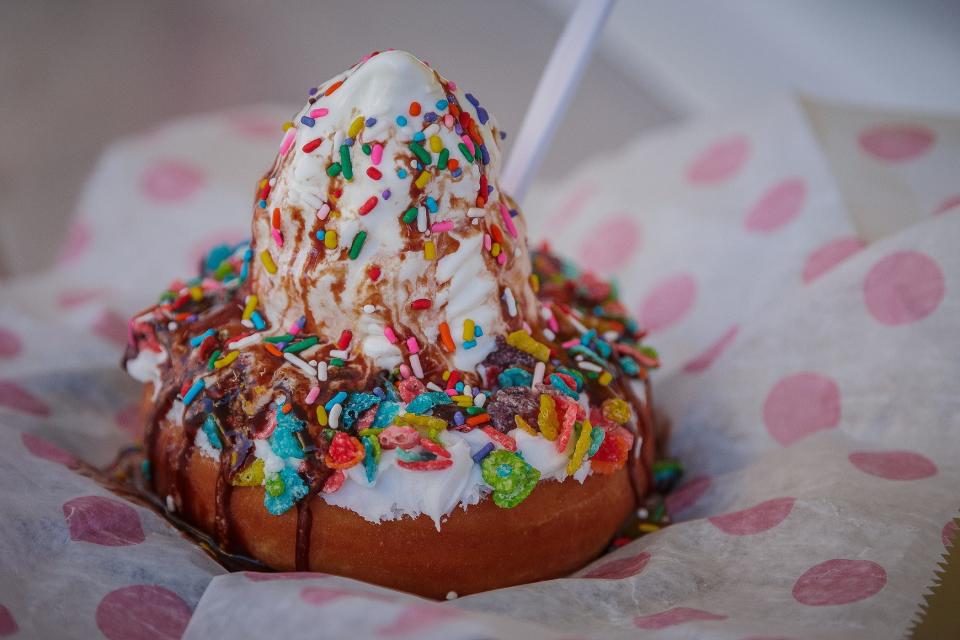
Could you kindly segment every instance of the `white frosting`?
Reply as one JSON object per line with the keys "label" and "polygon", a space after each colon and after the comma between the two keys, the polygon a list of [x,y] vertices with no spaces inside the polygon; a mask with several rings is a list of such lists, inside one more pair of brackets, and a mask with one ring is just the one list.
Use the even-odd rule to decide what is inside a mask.
{"label": "white frosting", "polygon": [[144,383],[153,382],[153,400],[156,400],[161,385],[160,378],[160,365],[166,362],[168,356],[166,350],[154,351],[148,348],[141,348],[135,357],[127,361],[126,365],[127,373],[137,380]]}

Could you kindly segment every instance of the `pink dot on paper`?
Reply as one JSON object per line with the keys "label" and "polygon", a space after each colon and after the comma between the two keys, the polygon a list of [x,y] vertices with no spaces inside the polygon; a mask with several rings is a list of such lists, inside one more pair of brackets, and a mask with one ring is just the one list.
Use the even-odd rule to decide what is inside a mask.
{"label": "pink dot on paper", "polygon": [[960,528],[955,521],[951,520],[945,524],[942,530],[942,540],[943,544],[946,548],[950,548],[952,544],[956,543],[958,532],[960,532]]}
{"label": "pink dot on paper", "polygon": [[200,169],[189,163],[179,160],[162,159],[155,161],[145,169],[140,179],[140,185],[141,191],[145,197],[158,203],[168,203],[181,202],[191,197],[202,187],[206,179],[204,174]]}
{"label": "pink dot on paper", "polygon": [[642,552],[635,555],[606,562],[592,569],[581,577],[583,578],[600,579],[625,579],[638,575],[643,571],[652,556],[647,552]]}
{"label": "pink dot on paper", "polygon": [[242,573],[246,578],[254,582],[262,582],[282,580],[296,580],[319,579],[329,577],[329,574],[317,572],[266,572],[246,571]]}
{"label": "pink dot on paper", "polygon": [[921,320],[936,310],[945,295],[945,279],[939,265],[927,255],[916,251],[899,251],[891,254],[876,262],[869,272],[864,283],[864,298],[867,307],[872,316],[882,324],[896,326]]}
{"label": "pink dot on paper", "polygon": [[727,616],[696,609],[684,607],[677,607],[659,613],[643,616],[634,617],[634,625],[638,628],[648,630],[656,630],[694,621],[718,621],[727,619]]}
{"label": "pink dot on paper", "polygon": [[836,266],[857,252],[865,246],[864,242],[858,238],[850,236],[836,239],[820,247],[809,255],[803,269],[802,278],[804,283],[811,282]]}
{"label": "pink dot on paper", "polygon": [[811,606],[840,605],[860,601],[878,593],[886,584],[887,576],[885,570],[875,562],[863,560],[833,559],[814,566],[805,572],[796,582],[792,591],[794,599],[800,603]]}
{"label": "pink dot on paper", "polygon": [[935,134],[925,127],[917,125],[881,125],[866,129],[860,133],[858,140],[861,149],[871,156],[879,160],[889,162],[900,162],[914,159],[926,153],[932,146],[935,140]]}
{"label": "pink dot on paper", "polygon": [[96,496],[84,496],[67,501],[62,507],[65,519],[69,527],[70,539],[110,547],[135,545],[144,541],[145,537],[139,516],[131,506],[117,500]]}
{"label": "pink dot on paper", "polygon": [[744,136],[738,135],[715,142],[702,152],[687,168],[686,177],[692,183],[698,185],[714,184],[731,178],[740,170],[745,163],[749,154],[750,146],[748,139]]}
{"label": "pink dot on paper", "polygon": [[675,515],[692,506],[696,503],[709,488],[711,484],[711,479],[707,476],[701,476],[693,479],[681,486],[666,497],[666,506],[668,511],[671,515]]}
{"label": "pink dot on paper", "polygon": [[130,404],[118,411],[114,416],[114,421],[117,426],[135,440],[139,440],[143,434],[143,425],[140,418],[140,406],[137,404]]}
{"label": "pink dot on paper", "polygon": [[931,477],[937,474],[938,470],[934,462],[925,456],[909,451],[896,450],[894,451],[867,451],[851,453],[848,457],[851,463],[863,472],[878,477],[891,480],[915,480]]}
{"label": "pink dot on paper", "polygon": [[624,266],[641,246],[641,231],[638,223],[629,214],[618,214],[604,220],[593,228],[585,240],[581,243],[579,254],[584,265],[588,268],[605,274],[609,274]]}
{"label": "pink dot on paper", "polygon": [[702,372],[709,368],[713,363],[734,340],[739,330],[739,325],[734,325],[725,331],[719,339],[693,359],[686,363],[683,368],[683,372],[693,374]]}
{"label": "pink dot on paper", "polygon": [[665,329],[677,323],[690,311],[694,304],[697,292],[696,280],[690,274],[679,274],[663,280],[650,291],[641,303],[638,312],[642,325],[651,332]]}
{"label": "pink dot on paper", "polygon": [[74,261],[78,258],[86,251],[90,244],[92,239],[92,232],[88,224],[80,220],[75,220],[69,228],[65,242],[62,248],[57,262],[62,265]]}
{"label": "pink dot on paper", "polygon": [[118,346],[124,347],[127,343],[128,337],[128,323],[127,319],[116,312],[111,310],[104,310],[98,317],[92,326],[92,331],[98,336]]}
{"label": "pink dot on paper", "polygon": [[95,617],[98,628],[110,640],[176,640],[182,637],[192,614],[191,607],[178,595],[165,587],[150,585],[133,585],[114,590],[107,594],[97,607]]}
{"label": "pink dot on paper", "polygon": [[22,350],[23,345],[21,339],[12,331],[4,328],[0,328],[0,358],[11,358],[19,354]]}
{"label": "pink dot on paper", "polygon": [[786,225],[800,213],[806,197],[807,188],[805,182],[798,178],[789,178],[778,183],[765,192],[749,212],[743,224],[748,231],[766,233],[775,231]]}
{"label": "pink dot on paper", "polygon": [[708,518],[709,522],[725,533],[738,536],[752,535],[764,532],[775,527],[785,520],[791,512],[795,502],[794,498],[784,497],[765,501],[747,509]]}
{"label": "pink dot on paper", "polygon": [[226,115],[225,121],[228,128],[245,137],[271,140],[275,138],[279,138],[282,133],[281,123],[267,114],[255,111],[242,111]]}
{"label": "pink dot on paper", "polygon": [[377,636],[385,637],[420,634],[431,628],[461,617],[465,615],[460,611],[448,606],[418,603],[407,606],[392,623],[377,630]]}
{"label": "pink dot on paper", "polygon": [[302,589],[300,593],[300,597],[305,603],[317,606],[322,606],[334,601],[345,598],[359,598],[387,602],[392,602],[394,599],[378,594],[331,587],[308,586]]}
{"label": "pink dot on paper", "polygon": [[105,293],[103,289],[81,289],[77,290],[71,289],[60,294],[57,299],[57,303],[60,308],[67,309],[82,305],[102,297]]}
{"label": "pink dot on paper", "polygon": [[0,604],[0,635],[5,637],[15,634],[19,629],[19,628],[12,614],[6,606]]}
{"label": "pink dot on paper", "polygon": [[39,417],[46,417],[50,415],[51,411],[47,404],[18,384],[11,381],[0,380],[0,406]]}
{"label": "pink dot on paper", "polygon": [[803,372],[784,377],[774,385],[766,397],[763,408],[763,419],[770,436],[786,447],[820,430],[834,428],[839,424],[841,413],[841,402],[839,388],[833,379],[817,373]]}
{"label": "pink dot on paper", "polygon": [[960,193],[947,198],[936,207],[933,212],[933,215],[940,215],[957,207],[960,207]]}
{"label": "pink dot on paper", "polygon": [[75,469],[80,466],[76,458],[61,448],[38,436],[22,432],[21,437],[22,443],[29,452],[36,457],[55,463],[61,464],[71,469]]}
{"label": "pink dot on paper", "polygon": [[550,224],[553,226],[563,226],[575,220],[582,212],[585,206],[590,199],[598,190],[597,184],[592,183],[582,183],[576,187],[558,207],[554,213],[550,216]]}

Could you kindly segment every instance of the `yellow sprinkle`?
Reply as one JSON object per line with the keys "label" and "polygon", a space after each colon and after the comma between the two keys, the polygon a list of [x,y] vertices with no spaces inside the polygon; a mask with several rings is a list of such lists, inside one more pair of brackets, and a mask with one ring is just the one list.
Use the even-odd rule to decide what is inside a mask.
{"label": "yellow sprinkle", "polygon": [[271,274],[275,274],[277,271],[277,267],[271,256],[269,252],[265,250],[260,254],[261,260],[263,264],[267,271]]}
{"label": "yellow sprinkle", "polygon": [[424,258],[427,260],[434,260],[436,257],[436,247],[434,241],[426,241],[424,244]]}
{"label": "yellow sprinkle", "polygon": [[194,287],[191,287],[189,291],[191,298],[195,301],[199,301],[203,299],[203,294],[202,289],[198,286]]}
{"label": "yellow sprinkle", "polygon": [[473,340],[475,336],[475,322],[470,318],[464,320],[463,327],[463,340],[468,341]]}
{"label": "yellow sprinkle", "polygon": [[572,475],[581,467],[584,458],[591,445],[591,440],[590,436],[592,429],[590,422],[586,420],[582,423],[582,427],[573,452],[567,466],[566,470],[568,475]]}
{"label": "yellow sprinkle", "polygon": [[338,248],[338,239],[337,232],[333,230],[326,230],[324,237],[324,244],[326,248],[332,250]]}
{"label": "yellow sprinkle", "polygon": [[422,189],[426,186],[431,179],[431,174],[427,171],[423,171],[418,177],[415,182],[416,188]]}
{"label": "yellow sprinkle", "polygon": [[548,360],[550,353],[549,347],[533,339],[528,332],[521,330],[509,333],[506,339],[507,344],[531,355],[537,359],[544,362]]}
{"label": "yellow sprinkle", "polygon": [[364,120],[363,116],[358,116],[351,124],[348,130],[348,136],[351,138],[355,138],[362,129],[364,125]]}
{"label": "yellow sprinkle", "polygon": [[451,399],[457,402],[465,401],[469,401],[472,405],[473,399],[471,396],[467,395],[456,395],[451,397]]}
{"label": "yellow sprinkle", "polygon": [[287,121],[282,124],[282,130],[285,132],[294,126],[294,123],[291,121]]}
{"label": "yellow sprinkle", "polygon": [[442,379],[445,381],[449,380],[451,373],[449,370],[445,370],[442,374]]}
{"label": "yellow sprinkle", "polygon": [[660,530],[661,527],[655,524],[651,523],[640,523],[638,526],[638,530],[642,533],[652,533]]}
{"label": "yellow sprinkle", "polygon": [[439,153],[443,148],[443,143],[441,139],[436,135],[432,135],[429,140],[429,145],[432,152]]}
{"label": "yellow sprinkle", "polygon": [[538,434],[524,419],[521,415],[515,415],[515,422],[517,427],[533,436],[537,436]]}
{"label": "yellow sprinkle", "polygon": [[548,440],[553,441],[557,439],[559,423],[556,411],[555,401],[552,397],[546,394],[541,394],[540,399],[540,406],[538,416],[538,424],[541,434]]}
{"label": "yellow sprinkle", "polygon": [[613,377],[611,373],[607,371],[603,371],[597,380],[599,384],[603,386],[607,386],[611,382]]}
{"label": "yellow sprinkle", "polygon": [[250,295],[247,299],[242,316],[242,320],[249,320],[253,313],[256,309],[258,304],[258,297],[255,295]]}
{"label": "yellow sprinkle", "polygon": [[497,257],[500,253],[501,251],[501,247],[499,243],[493,243],[492,247],[491,248],[491,254],[493,257]]}
{"label": "yellow sprinkle", "polygon": [[321,404],[316,407],[316,413],[318,424],[321,426],[328,426],[328,417],[324,405]]}
{"label": "yellow sprinkle", "polygon": [[530,283],[532,288],[535,293],[539,292],[540,284],[539,277],[535,274],[531,274],[530,279]]}
{"label": "yellow sprinkle", "polygon": [[221,358],[214,362],[215,369],[219,369],[224,367],[230,364],[235,360],[236,360],[239,354],[239,351],[232,351],[225,356]]}
{"label": "yellow sprinkle", "polygon": [[266,178],[262,178],[258,185],[258,190],[263,189],[266,185],[268,183],[268,179]]}

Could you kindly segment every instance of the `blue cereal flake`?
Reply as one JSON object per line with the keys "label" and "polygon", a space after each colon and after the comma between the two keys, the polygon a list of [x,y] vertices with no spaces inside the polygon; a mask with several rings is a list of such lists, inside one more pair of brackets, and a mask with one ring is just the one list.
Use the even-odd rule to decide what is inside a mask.
{"label": "blue cereal flake", "polygon": [[584,386],[584,379],[582,375],[579,371],[570,369],[563,367],[558,367],[557,370],[559,372],[567,375],[574,379],[576,383],[576,391],[581,391]]}
{"label": "blue cereal flake", "polygon": [[269,513],[279,516],[287,511],[298,501],[307,495],[309,489],[298,473],[289,466],[285,466],[279,473],[267,479],[267,488],[264,499],[264,504]]}
{"label": "blue cereal flake", "polygon": [[555,374],[551,374],[549,378],[550,385],[562,393],[576,400],[579,398],[578,394],[567,385],[562,378]]}
{"label": "blue cereal flake", "polygon": [[356,392],[350,394],[348,399],[343,405],[343,410],[341,419],[341,423],[344,428],[348,429],[352,427],[361,414],[375,405],[380,402],[380,398],[372,393]]}
{"label": "blue cereal flake", "polygon": [[445,392],[426,392],[417,396],[407,404],[406,409],[407,413],[422,414],[431,409],[435,406],[441,404],[449,404],[453,402]]}
{"label": "blue cereal flake", "polygon": [[361,438],[365,451],[365,456],[363,462],[366,478],[369,483],[373,483],[376,477],[379,459],[379,444],[375,437],[365,436]]}
{"label": "blue cereal flake", "polygon": [[590,433],[591,444],[586,454],[586,458],[588,459],[593,457],[599,449],[605,438],[606,433],[602,428],[594,426]]}
{"label": "blue cereal flake", "polygon": [[221,450],[223,447],[222,442],[219,436],[219,431],[215,419],[212,414],[208,414],[202,425],[202,429],[211,445],[217,450]]}
{"label": "blue cereal flake", "polygon": [[403,406],[401,402],[389,400],[380,403],[378,407],[376,415],[371,425],[371,428],[384,428],[390,425],[395,417],[399,414]]}
{"label": "blue cereal flake", "polygon": [[284,413],[278,410],[276,415],[277,425],[273,433],[269,438],[269,442],[274,453],[283,458],[297,458],[302,459],[304,455],[303,449],[294,434],[304,428],[305,423],[297,418],[292,412]]}
{"label": "blue cereal flake", "polygon": [[531,373],[521,368],[511,367],[498,374],[498,383],[501,388],[514,387],[514,386],[529,387],[532,383],[533,377]]}

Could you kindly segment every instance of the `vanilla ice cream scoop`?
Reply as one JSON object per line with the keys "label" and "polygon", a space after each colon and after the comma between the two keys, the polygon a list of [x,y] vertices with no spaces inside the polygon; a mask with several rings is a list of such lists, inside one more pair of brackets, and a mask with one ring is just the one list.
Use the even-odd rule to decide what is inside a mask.
{"label": "vanilla ice cream scoop", "polygon": [[[349,358],[366,358],[375,369],[391,369],[406,362],[419,351],[425,367],[471,371],[492,351],[496,336],[539,325],[538,304],[530,282],[531,266],[523,221],[498,185],[501,157],[499,129],[477,100],[413,55],[402,51],[386,51],[367,57],[347,71],[316,88],[283,137],[276,163],[260,185],[252,230],[251,288],[274,333],[301,329],[333,344],[349,334]],[[422,377],[420,357],[410,362],[414,375]]]}

